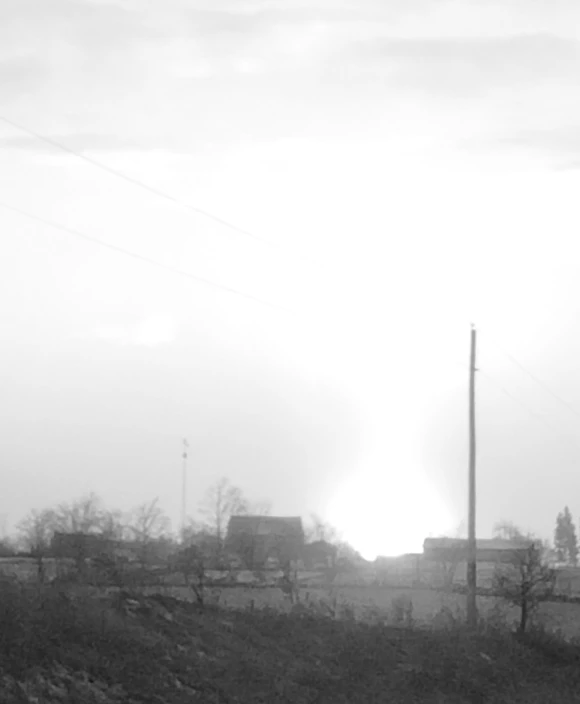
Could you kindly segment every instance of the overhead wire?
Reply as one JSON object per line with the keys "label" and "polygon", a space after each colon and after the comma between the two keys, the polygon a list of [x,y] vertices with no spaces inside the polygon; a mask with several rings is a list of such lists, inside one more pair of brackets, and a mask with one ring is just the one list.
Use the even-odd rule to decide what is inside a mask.
{"label": "overhead wire", "polygon": [[165,264],[147,256],[105,241],[87,234],[79,230],[54,221],[52,221],[9,204],[0,201],[0,207],[45,225],[56,230],[62,231],[108,249],[148,264],[208,286],[251,300],[265,306],[288,313],[296,315],[296,312],[289,308],[275,304],[253,295],[189,272],[185,270]]}
{"label": "overhead wire", "polygon": [[[495,346],[510,362],[516,366],[534,382],[540,387],[562,406],[578,418],[580,418],[580,412],[558,394],[529,370],[492,336],[485,331],[486,336]],[[455,308],[460,316],[467,321],[466,311]]]}
{"label": "overhead wire", "polygon": [[[202,216],[221,225],[230,230],[271,248],[284,249],[278,245],[230,222],[208,211],[185,202],[136,178],[130,176],[71,148],[60,142],[36,132],[0,115],[0,120],[14,128],[79,159],[90,165],[189,211]],[[113,244],[87,234],[81,231],[28,212],[15,206],[0,202],[0,206],[56,230],[64,232],[94,244],[209,287],[242,297],[270,308],[283,311],[287,313],[296,314],[293,310],[270,302],[227,285],[221,284],[179,268],[168,265],[134,251]],[[496,343],[496,345],[510,361],[561,405],[578,417],[580,413],[525,367],[511,354]],[[552,432],[562,439],[562,436],[543,416],[533,411],[485,372],[478,368],[480,374],[532,417],[543,424]],[[293,256],[302,261],[319,265],[319,263],[293,252]],[[456,366],[463,366],[460,362]]]}
{"label": "overhead wire", "polygon": [[547,421],[544,417],[533,410],[527,405],[510,393],[507,389],[497,382],[488,374],[479,370],[477,371],[500,391],[529,414],[533,418],[542,424],[551,431],[558,440],[567,442],[569,444],[570,448],[576,451],[580,451],[580,445],[575,438],[561,433],[556,427]]}
{"label": "overhead wire", "polygon": [[535,412],[526,404],[517,398],[498,382],[497,382],[486,372],[478,368],[478,373],[505,395],[527,412],[531,416],[548,427],[551,431],[560,435],[555,427],[548,422],[542,415]]}
{"label": "overhead wire", "polygon": [[[564,440],[570,443],[575,449],[580,451],[580,446],[574,438],[563,434],[541,414],[532,409],[529,405],[525,403],[515,396],[499,382],[494,379],[489,373],[485,371],[478,365],[476,370],[478,375],[486,379],[487,382],[492,385],[535,420],[542,424],[560,440]],[[462,368],[466,373],[470,373],[468,365],[457,361],[449,361],[449,368]]]}
{"label": "overhead wire", "polygon": [[[518,399],[486,372],[482,370],[479,365],[476,370],[477,374],[483,377],[509,398],[537,420],[543,423],[553,431],[558,432],[552,425],[547,422],[543,416],[534,411]],[[465,364],[458,361],[449,362],[449,368],[461,368],[467,375],[470,371],[468,365]]]}
{"label": "overhead wire", "polygon": [[[71,155],[93,166],[128,182],[172,203],[211,220],[237,233],[245,236],[271,248],[289,251],[287,248],[257,235],[250,231],[240,227],[206,210],[190,204],[179,199],[134,177],[128,175],[101,162],[71,148],[61,142],[41,134],[10,119],[0,114],[0,121],[34,138]],[[295,252],[289,252],[296,258],[309,264],[321,265],[321,263]]]}
{"label": "overhead wire", "polygon": [[494,343],[507,358],[533,381],[553,398],[562,406],[579,418],[580,418],[580,413],[573,406],[563,399],[546,384],[543,382],[519,362],[515,357],[502,347],[498,343],[494,341]]}
{"label": "overhead wire", "polygon": [[[205,210],[184,202],[175,197],[73,149],[54,139],[47,137],[0,114],[0,120],[6,124],[55,148],[65,152],[93,166],[160,197],[224,226],[229,229],[270,247],[280,248],[278,245]],[[104,247],[111,249],[174,273],[246,298],[270,307],[292,313],[292,310],[266,301],[228,286],[220,284],[177,268],[166,265],[143,255],[106,242],[58,223],[52,222],[5,203],[0,203],[5,208],[41,222],[50,227],[64,231]],[[525,367],[511,354],[495,341],[493,342],[507,358],[539,386],[570,412],[580,419],[580,413]],[[301,260],[317,264],[319,263],[294,253]]]}
{"label": "overhead wire", "polygon": [[[173,266],[165,264],[147,256],[105,241],[76,229],[29,212],[15,206],[0,201],[0,206],[6,210],[14,212],[21,216],[40,223],[55,230],[61,231],[107,249],[153,266],[171,273],[194,281],[203,285],[241,297],[267,307],[297,316],[297,312],[289,308],[268,301],[230,286],[218,283],[206,278]],[[524,410],[532,417],[543,424],[560,439],[572,440],[563,435],[541,415],[537,413],[517,398],[488,374],[478,367],[478,373]],[[519,367],[537,383],[569,409],[577,415],[574,409],[561,399],[522,365],[507,351],[499,347],[510,360]],[[468,371],[468,367],[457,360],[452,365]],[[580,449],[579,445],[572,441],[576,450]]]}

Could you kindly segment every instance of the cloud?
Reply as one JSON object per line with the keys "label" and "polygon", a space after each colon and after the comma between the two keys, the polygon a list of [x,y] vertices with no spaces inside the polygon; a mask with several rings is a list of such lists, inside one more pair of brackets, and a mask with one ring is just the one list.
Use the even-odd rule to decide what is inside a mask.
{"label": "cloud", "polygon": [[176,340],[178,325],[171,317],[162,315],[153,315],[133,325],[108,325],[95,328],[86,336],[125,346],[137,346],[154,347],[169,344]]}
{"label": "cloud", "polygon": [[161,30],[147,23],[145,14],[137,9],[126,9],[118,3],[97,3],[84,0],[3,0],[0,4],[0,36],[10,45],[23,42],[41,48],[50,46],[56,38],[67,41],[78,46],[83,46],[92,51],[97,48],[103,51],[110,50],[130,39],[160,36]]}
{"label": "cloud", "polygon": [[[525,118],[528,128],[559,128],[564,109],[550,110],[545,91],[558,100],[575,85],[580,69],[579,41],[558,34],[573,11],[570,3],[558,0],[552,13],[543,12],[541,3],[533,3],[529,13],[519,0],[506,3],[446,0],[331,2],[199,0],[192,6],[190,0],[94,2],[78,0],[5,0],[0,6],[0,74],[9,88],[0,98],[1,112],[46,135],[54,134],[74,150],[130,151],[159,149],[179,153],[197,153],[211,142],[224,150],[235,144],[306,136],[316,139],[332,134],[345,140],[357,133],[377,136],[386,132],[431,135],[448,147],[455,140],[494,133],[501,125],[506,136]],[[0,145],[11,149],[50,149],[8,132]],[[537,34],[543,17],[553,34]]]}
{"label": "cloud", "polygon": [[[145,144],[124,136],[112,134],[84,133],[63,135],[55,135],[43,134],[47,139],[59,143],[76,152],[96,151],[129,152],[143,152],[156,150],[181,152],[188,151],[183,146],[179,148],[169,139],[150,137]],[[32,150],[37,153],[44,152],[55,155],[59,150],[54,146],[35,137],[21,136],[10,137],[0,138],[0,148],[20,150]]]}
{"label": "cloud", "polygon": [[552,153],[557,156],[580,156],[580,126],[575,126],[562,128],[527,131],[523,131],[516,135],[510,136],[499,140],[502,145],[536,149]]}
{"label": "cloud", "polygon": [[526,153],[538,159],[542,159],[550,166],[558,170],[578,169],[580,162],[580,128],[576,125],[566,125],[561,127],[526,130],[516,132],[477,142],[468,146],[486,150],[492,150],[522,154]]}
{"label": "cloud", "polygon": [[575,84],[580,71],[580,41],[555,36],[536,34],[489,38],[402,39],[398,38],[381,38],[354,43],[344,55],[342,63],[355,61],[352,73],[382,75],[390,84],[404,90],[420,90],[426,93],[454,97],[480,94],[506,86],[534,85],[555,80],[565,83]]}
{"label": "cloud", "polygon": [[49,77],[49,69],[47,65],[32,55],[19,55],[16,51],[12,57],[4,58],[1,54],[7,54],[0,49],[0,83],[1,89],[0,104],[5,103],[23,94],[32,94],[40,91],[44,83]]}

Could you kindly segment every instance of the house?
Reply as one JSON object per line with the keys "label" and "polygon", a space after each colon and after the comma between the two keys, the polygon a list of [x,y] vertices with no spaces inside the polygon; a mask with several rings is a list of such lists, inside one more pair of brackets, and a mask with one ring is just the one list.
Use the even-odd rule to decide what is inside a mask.
{"label": "house", "polygon": [[263,568],[267,563],[271,564],[276,563],[281,566],[294,563],[295,565],[302,555],[304,544],[304,533],[301,517],[241,516],[232,516],[229,522],[224,546],[227,551],[237,555],[241,558],[248,569]]}
{"label": "house", "polygon": [[[525,555],[527,551],[535,542],[531,540],[518,541],[501,539],[481,539],[476,541],[476,562],[517,564]],[[468,541],[464,539],[444,538],[428,538],[424,540],[423,555],[426,560],[441,562],[465,562],[468,558]]]}
{"label": "house", "polygon": [[59,559],[70,559],[80,562],[105,556],[131,562],[135,561],[162,562],[167,559],[173,550],[172,542],[165,540],[153,540],[147,543],[143,543],[139,541],[119,540],[111,539],[99,534],[75,533],[69,533],[55,532],[51,542],[51,555]]}

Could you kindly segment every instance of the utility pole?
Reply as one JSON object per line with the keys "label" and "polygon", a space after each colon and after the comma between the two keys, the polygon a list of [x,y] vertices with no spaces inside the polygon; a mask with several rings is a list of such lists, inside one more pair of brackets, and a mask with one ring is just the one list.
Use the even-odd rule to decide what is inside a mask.
{"label": "utility pole", "polygon": [[189,445],[187,439],[183,438],[182,468],[182,496],[181,519],[181,525],[182,541],[184,538],[186,523],[186,501],[187,479],[187,462]]}
{"label": "utility pole", "polygon": [[477,580],[476,563],[477,559],[476,544],[476,449],[475,422],[475,391],[476,353],[476,330],[472,324],[471,335],[470,366],[469,401],[469,488],[468,511],[468,547],[467,580],[468,593],[467,598],[467,621],[469,627],[475,628],[477,624],[477,615],[476,592]]}

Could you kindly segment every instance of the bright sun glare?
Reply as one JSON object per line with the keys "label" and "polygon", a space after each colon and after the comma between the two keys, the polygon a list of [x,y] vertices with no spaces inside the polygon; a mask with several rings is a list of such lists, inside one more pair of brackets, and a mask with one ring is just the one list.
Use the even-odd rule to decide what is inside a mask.
{"label": "bright sun glare", "polygon": [[362,472],[342,485],[328,507],[327,518],[341,533],[344,539],[354,547],[366,560],[374,560],[378,555],[395,556],[412,552],[421,552],[424,540],[427,536],[448,533],[457,521],[419,470],[390,472],[378,466],[375,470]]}

